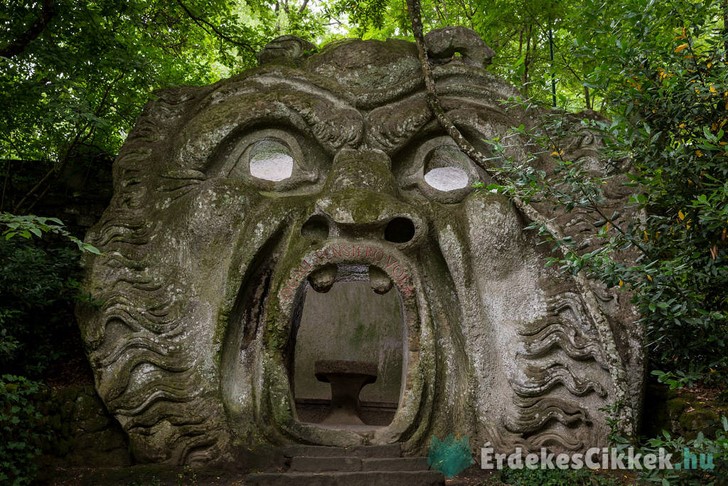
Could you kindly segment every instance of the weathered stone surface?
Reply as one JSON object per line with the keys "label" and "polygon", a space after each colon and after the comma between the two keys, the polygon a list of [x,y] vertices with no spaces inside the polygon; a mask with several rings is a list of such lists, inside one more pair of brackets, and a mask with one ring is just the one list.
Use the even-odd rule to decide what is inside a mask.
{"label": "weathered stone surface", "polygon": [[[104,254],[88,258],[86,287],[99,305],[81,307],[78,313],[100,396],[127,432],[137,461],[190,464],[231,458],[235,449],[267,444],[298,443],[340,446],[399,443],[410,453],[424,451],[432,435],[466,434],[475,448],[488,442],[503,453],[516,447],[577,451],[606,444],[609,412],[627,429],[636,421],[642,385],[642,353],[629,297],[591,283],[588,288],[544,265],[550,253],[526,227],[529,223],[504,196],[471,189],[475,181],[491,182],[488,176],[461,152],[439,126],[427,107],[416,49],[410,42],[353,40],[332,44],[313,55],[303,43],[283,38],[278,46],[293,54],[264,56],[262,66],[211,86],[165,90],[147,106],[114,164],[114,198],[102,218],[87,237]],[[372,292],[396,295],[401,311],[389,324],[400,339],[401,374],[396,412],[388,426],[351,428],[300,422],[296,412],[296,355],[310,353],[297,339],[308,297],[346,282],[370,282]],[[495,167],[501,160],[483,140],[508,137],[512,126],[539,127],[543,114],[504,108],[500,101],[518,93],[481,69],[490,51],[469,32],[457,29],[434,34],[430,48],[439,63],[432,68],[444,109],[474,145],[491,157]],[[584,230],[598,224],[598,214],[559,212],[546,202],[533,206],[588,249],[599,242],[583,240]],[[564,143],[566,159],[585,160],[596,174],[607,170],[596,157],[601,143],[589,131],[573,130]],[[511,135],[507,156],[548,172],[553,169],[550,159],[531,152],[525,141]],[[628,194],[609,186],[605,208],[623,208]],[[385,377],[380,356],[357,356],[355,360],[377,362]],[[317,331],[320,340],[333,339],[324,326]],[[331,302],[333,317],[342,303]]]}
{"label": "weathered stone surface", "polygon": [[376,458],[397,458],[401,456],[401,446],[398,444],[386,444],[388,445],[368,446],[355,446],[346,448],[338,447],[317,446],[305,445],[297,445],[287,446],[284,450],[285,457],[294,457],[298,456],[307,457],[341,457]]}
{"label": "weathered stone surface", "polygon": [[406,457],[404,458],[376,458],[362,459],[361,463],[363,471],[421,471],[429,469],[428,460],[424,457]]}
{"label": "weathered stone surface", "polygon": [[469,29],[462,27],[447,27],[442,29],[438,29],[428,32],[425,38],[429,57],[437,62],[450,62],[455,54],[459,54],[465,63],[478,67],[483,67],[489,65],[495,54],[475,32]]}
{"label": "weathered stone surface", "polygon": [[60,388],[53,391],[53,401],[58,404],[59,415],[50,417],[56,433],[50,452],[62,459],[65,465],[112,467],[129,465],[131,461],[126,438],[119,426],[108,413],[91,385]]}
{"label": "weathered stone surface", "polygon": [[331,471],[350,472],[362,470],[362,462],[360,458],[352,457],[313,457],[297,456],[292,459],[289,472],[327,472]]}

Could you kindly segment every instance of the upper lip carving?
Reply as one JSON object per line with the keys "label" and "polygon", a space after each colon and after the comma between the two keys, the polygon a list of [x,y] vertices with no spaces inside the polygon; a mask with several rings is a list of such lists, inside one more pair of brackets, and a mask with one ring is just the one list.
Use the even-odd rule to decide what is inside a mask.
{"label": "upper lip carving", "polygon": [[413,296],[414,288],[412,282],[411,264],[396,250],[378,242],[339,240],[332,240],[322,247],[306,254],[295,268],[291,269],[289,275],[280,292],[280,296],[284,301],[292,299],[303,283],[308,282],[317,292],[327,292],[337,280],[364,280],[368,278],[374,291],[381,294],[389,291],[393,285],[397,287],[404,297]]}

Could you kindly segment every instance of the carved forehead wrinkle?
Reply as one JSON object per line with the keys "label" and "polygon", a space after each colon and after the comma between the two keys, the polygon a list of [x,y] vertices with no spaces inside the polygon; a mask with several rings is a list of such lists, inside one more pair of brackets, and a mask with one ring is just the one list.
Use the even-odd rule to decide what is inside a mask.
{"label": "carved forehead wrinkle", "polygon": [[335,92],[315,84],[324,80],[296,77],[281,78],[268,75],[263,75],[250,78],[264,88],[284,93],[288,96],[286,101],[290,107],[298,112],[304,120],[311,128],[311,132],[323,146],[331,151],[337,151],[344,147],[352,148],[359,145],[364,135],[365,126],[363,115],[353,106],[354,100],[347,91]]}
{"label": "carved forehead wrinkle", "polygon": [[[384,106],[371,111],[367,117],[369,132],[367,136],[367,145],[381,149],[390,155],[402,149],[425,130],[431,128],[436,131],[438,126],[427,105],[424,93],[418,93],[398,103]],[[482,139],[505,135],[512,126],[518,125],[499,105],[480,98],[443,96],[441,98],[441,103],[449,118],[457,125],[470,127],[483,135]],[[427,124],[435,124],[430,128]]]}
{"label": "carved forehead wrinkle", "polygon": [[[514,133],[513,129],[521,123],[521,118],[513,117],[498,107],[494,109],[489,103],[479,103],[480,100],[475,100],[449,97],[451,98],[443,98],[443,108],[455,125],[468,128],[477,132],[479,140],[472,140],[472,142],[484,142],[485,140],[497,138],[503,146],[505,157],[522,162],[528,160],[527,148],[527,141],[523,139],[521,135]],[[494,159],[491,165],[497,165],[502,163]]]}
{"label": "carved forehead wrinkle", "polygon": [[369,146],[380,149],[390,155],[394,153],[408,143],[426,124],[432,120],[433,116],[427,104],[424,92],[419,92],[399,102],[385,105],[374,109],[367,115],[367,124],[369,128],[366,141]]}
{"label": "carved forehead wrinkle", "polygon": [[330,86],[333,91],[346,93],[357,107],[366,110],[372,109],[395,101],[424,86],[416,48],[412,43],[400,40],[381,41],[351,39],[328,45],[319,53],[309,58],[303,67],[320,81],[323,86]]}
{"label": "carved forehead wrinkle", "polygon": [[260,90],[252,89],[238,90],[244,94],[236,95],[228,91],[224,98],[211,96],[206,100],[211,101],[183,128],[178,139],[184,141],[173,159],[177,166],[199,170],[203,170],[209,157],[222,142],[235,131],[250,127],[260,121],[279,122],[290,125],[303,133],[310,133],[328,151],[333,152],[343,146],[353,146],[358,144],[363,132],[363,122],[361,114],[344,102],[330,96],[324,97],[319,96],[321,91],[311,90],[304,92],[287,87],[281,90]]}
{"label": "carved forehead wrinkle", "polygon": [[249,78],[250,81],[254,82],[258,85],[269,89],[281,87],[285,89],[312,94],[320,98],[328,101],[335,107],[339,109],[353,109],[354,102],[347,92],[335,93],[328,89],[321,87],[312,80],[302,77],[278,77],[267,74]]}
{"label": "carved forehead wrinkle", "polygon": [[297,70],[279,70],[273,69],[241,76],[224,81],[201,102],[206,105],[218,103],[236,95],[245,93],[267,91],[280,88],[311,94],[327,100],[334,106],[341,109],[354,106],[354,98],[345,90],[336,90],[337,85],[329,79],[322,78],[315,74]]}

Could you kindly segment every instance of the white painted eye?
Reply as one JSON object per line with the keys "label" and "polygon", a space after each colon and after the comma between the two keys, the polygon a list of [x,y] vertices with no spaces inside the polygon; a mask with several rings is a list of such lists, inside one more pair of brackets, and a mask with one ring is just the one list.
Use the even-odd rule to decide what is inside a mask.
{"label": "white painted eye", "polygon": [[439,168],[435,168],[426,173],[424,177],[425,181],[433,188],[444,192],[462,189],[468,186],[469,180],[467,173],[462,169],[454,167],[441,167]]}
{"label": "white painted eye", "polygon": [[447,192],[459,190],[468,187],[470,180],[469,173],[464,169],[469,166],[469,159],[454,145],[447,144],[439,146],[430,152],[427,156],[424,165],[424,178],[426,183],[431,187],[442,192]]}
{"label": "white painted eye", "polygon": [[250,174],[255,178],[275,182],[289,179],[293,173],[294,160],[288,147],[282,143],[274,140],[262,140],[254,144],[249,150],[249,162]]}

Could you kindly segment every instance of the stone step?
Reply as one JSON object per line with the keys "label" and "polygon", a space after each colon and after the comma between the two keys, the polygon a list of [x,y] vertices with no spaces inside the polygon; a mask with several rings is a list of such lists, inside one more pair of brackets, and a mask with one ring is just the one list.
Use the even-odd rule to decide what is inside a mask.
{"label": "stone step", "polygon": [[289,472],[309,472],[313,473],[336,472],[379,471],[427,471],[429,468],[427,459],[423,457],[375,458],[341,457],[318,457],[296,456],[291,459]]}
{"label": "stone step", "polygon": [[313,457],[348,457],[371,458],[392,458],[401,456],[401,444],[394,444],[367,446],[354,446],[345,448],[340,447],[302,445],[291,445],[284,448],[284,456],[289,458],[298,456]]}
{"label": "stone step", "polygon": [[429,468],[428,459],[424,457],[401,457],[399,458],[365,458],[361,460],[362,464],[362,471],[427,471]]}
{"label": "stone step", "polygon": [[289,472],[313,472],[317,473],[324,472],[354,472],[362,470],[362,459],[358,457],[322,457],[294,456],[291,461]]}
{"label": "stone step", "polygon": [[436,471],[370,471],[366,472],[339,472],[317,473],[261,473],[249,475],[246,479],[246,484],[257,486],[288,486],[292,485],[301,486],[391,486],[395,484],[399,486],[441,486],[445,484],[444,476]]}

